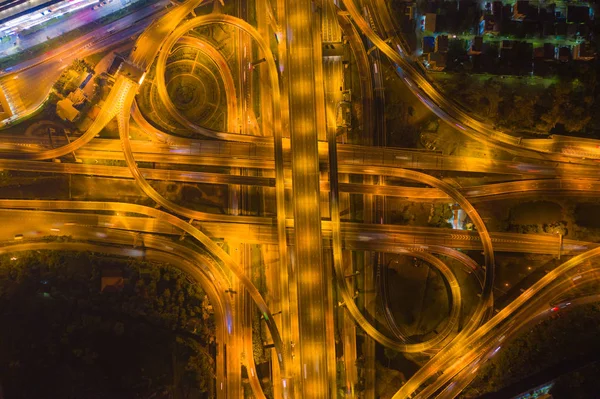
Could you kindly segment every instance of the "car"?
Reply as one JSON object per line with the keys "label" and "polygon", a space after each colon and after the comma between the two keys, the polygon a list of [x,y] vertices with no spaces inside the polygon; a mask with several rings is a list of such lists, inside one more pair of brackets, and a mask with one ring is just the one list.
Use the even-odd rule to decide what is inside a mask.
{"label": "car", "polygon": [[23,234],[17,234],[14,236],[14,240],[22,240],[23,238]]}

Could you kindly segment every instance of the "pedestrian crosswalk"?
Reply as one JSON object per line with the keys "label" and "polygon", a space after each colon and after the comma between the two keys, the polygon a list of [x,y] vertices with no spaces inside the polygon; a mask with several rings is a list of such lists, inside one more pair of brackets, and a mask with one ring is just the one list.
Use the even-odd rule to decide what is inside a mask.
{"label": "pedestrian crosswalk", "polygon": [[19,89],[16,84],[13,83],[14,79],[0,79],[0,87],[2,94],[5,98],[8,105],[10,109],[10,116],[15,115],[19,115],[24,112],[26,108],[24,104],[20,94]]}

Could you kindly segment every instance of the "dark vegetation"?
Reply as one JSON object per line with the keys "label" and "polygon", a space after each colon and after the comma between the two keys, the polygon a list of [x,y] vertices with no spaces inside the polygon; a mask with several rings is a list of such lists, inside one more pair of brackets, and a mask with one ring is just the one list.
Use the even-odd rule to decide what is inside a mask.
{"label": "dark vegetation", "polygon": [[[205,294],[182,273],[168,265],[100,256],[95,254],[46,251],[37,251],[1,256],[0,261],[0,361],[0,381],[6,398],[38,399],[53,398],[200,398],[212,396],[214,375],[212,349],[214,338],[214,323]],[[100,291],[106,271],[123,278],[122,282]]]}
{"label": "dark vegetation", "polygon": [[596,76],[597,72],[592,68],[588,68],[579,78],[557,80],[547,88],[542,89],[526,85],[528,81],[525,77],[517,84],[506,84],[501,77],[474,79],[466,74],[459,74],[449,80],[440,80],[439,85],[450,97],[455,99],[468,110],[491,121],[500,129],[512,129],[521,136],[553,134],[572,135],[594,138],[600,138],[600,92],[597,88]]}
{"label": "dark vegetation", "polygon": [[542,233],[568,235],[567,222],[563,215],[561,206],[556,203],[548,201],[534,201],[532,202],[523,202],[511,208],[510,213],[507,231],[531,234],[538,234]]}
{"label": "dark vegetation", "polygon": [[399,257],[389,269],[386,283],[388,287],[389,297],[388,304],[393,315],[401,330],[411,336],[419,338],[439,328],[444,322],[450,312],[449,296],[443,277],[440,272],[430,266],[425,262],[419,259],[410,257]]}
{"label": "dark vegetation", "polygon": [[[521,392],[564,374],[556,388],[564,393],[567,387],[574,386],[581,390],[580,395],[556,396],[560,398],[595,398],[594,394],[587,395],[584,390],[597,394],[600,382],[588,377],[584,385],[585,377],[580,375],[569,376],[566,372],[571,370],[562,370],[567,364],[575,370],[581,366],[586,365],[592,360],[598,359],[600,355],[600,340],[597,339],[600,333],[600,305],[594,304],[571,309],[560,313],[554,318],[547,319],[509,343],[485,365],[469,388],[464,391],[462,398],[477,397],[487,393],[496,392],[505,387],[516,385],[517,391]],[[536,376],[542,379],[531,386],[519,387],[520,381],[532,376]]]}
{"label": "dark vegetation", "polygon": [[78,89],[77,80],[72,77],[70,71],[73,71],[77,73],[77,76],[82,73],[95,73],[92,65],[83,60],[75,59],[69,68],[65,69],[53,87],[54,90],[63,96],[67,95],[72,91]]}
{"label": "dark vegetation", "polygon": [[598,392],[598,377],[600,374],[600,363],[595,361],[580,368],[570,373],[568,373],[557,378],[551,392],[554,398],[558,399],[593,398]]}
{"label": "dark vegetation", "polygon": [[588,228],[600,228],[600,205],[594,204],[585,203],[577,205],[574,214],[576,223],[580,226]]}

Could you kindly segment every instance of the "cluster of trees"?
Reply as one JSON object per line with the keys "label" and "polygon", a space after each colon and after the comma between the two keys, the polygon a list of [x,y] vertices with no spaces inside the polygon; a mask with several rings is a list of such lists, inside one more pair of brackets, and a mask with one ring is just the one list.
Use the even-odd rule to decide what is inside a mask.
{"label": "cluster of trees", "polygon": [[72,76],[71,72],[73,71],[77,72],[77,75],[84,73],[94,73],[93,66],[84,60],[80,59],[75,59],[69,68],[65,69],[59,78],[55,83],[53,87],[54,91],[58,93],[63,96],[70,94],[68,93],[78,88]]}
{"label": "cluster of trees", "polygon": [[385,109],[387,142],[388,146],[410,148],[414,147],[418,144],[420,126],[410,120],[415,116],[415,109],[410,105],[403,101],[396,98],[392,93],[391,98]]}
{"label": "cluster of trees", "polygon": [[[552,372],[561,374],[569,370],[560,370],[568,366],[575,369],[589,361],[589,356],[600,353],[600,342],[597,338],[600,333],[600,305],[594,304],[575,308],[558,313],[556,318],[547,319],[503,347],[481,371],[470,387],[465,390],[463,397],[475,397],[507,387],[535,374],[542,373],[542,381],[538,385],[556,377],[548,370],[553,367],[559,367]],[[567,385],[568,378],[564,379],[562,386]],[[598,383],[595,382],[595,392],[598,392]],[[533,386],[523,386],[524,391]]]}
{"label": "cluster of trees", "polygon": [[[254,360],[258,364],[264,363],[270,361],[270,350],[265,350],[264,343],[268,341],[268,336],[265,323],[262,322],[262,314],[258,308],[254,308],[254,312],[252,320],[253,353]],[[251,279],[260,292],[264,293],[268,292],[267,288],[265,271],[264,267],[253,267],[251,273]],[[251,256],[256,258],[260,256],[260,246],[258,245],[252,247]],[[260,265],[263,263],[257,259],[257,261],[251,263]]]}
{"label": "cluster of trees", "polygon": [[453,212],[451,206],[447,204],[431,204],[430,213],[428,223],[430,226],[439,227],[445,227],[450,228],[453,226],[447,221],[453,217]]}
{"label": "cluster of trees", "polygon": [[95,73],[92,65],[86,61],[82,59],[75,59],[70,67],[74,70],[78,72],[91,73]]}
{"label": "cluster of trees", "polygon": [[[49,398],[199,398],[212,396],[214,373],[213,347],[214,337],[214,321],[208,310],[206,295],[197,285],[190,283],[184,274],[167,265],[105,257],[87,253],[36,251],[0,257],[0,322],[5,328],[0,329],[0,382],[7,397],[44,399]],[[118,270],[125,280],[121,290],[100,292],[103,270]]]}
{"label": "cluster of trees", "polygon": [[568,234],[567,223],[566,221],[557,221],[559,222],[540,224],[509,224],[508,231],[526,234],[536,234],[541,233],[556,234],[560,234],[565,237]]}
{"label": "cluster of trees", "polygon": [[[473,79],[465,74],[460,74],[449,80],[440,80],[439,84],[446,93],[460,102],[466,109],[491,121],[501,128],[512,129],[523,134],[547,134],[551,133],[566,134],[576,134],[600,139],[600,94],[595,89],[596,83],[595,72],[591,71],[580,79],[560,80],[543,90],[521,84],[506,84],[501,77],[492,77],[480,80]],[[517,78],[523,80],[522,83],[527,83],[527,78]]]}
{"label": "cluster of trees", "polygon": [[598,393],[598,386],[597,379],[600,374],[600,362],[596,361],[585,366],[578,370],[559,377],[552,388],[551,392],[554,398],[593,398]]}

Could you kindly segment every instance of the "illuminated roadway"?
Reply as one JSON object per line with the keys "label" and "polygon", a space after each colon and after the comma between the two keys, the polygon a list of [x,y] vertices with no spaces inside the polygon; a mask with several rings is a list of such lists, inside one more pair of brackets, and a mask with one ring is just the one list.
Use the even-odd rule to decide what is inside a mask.
{"label": "illuminated roadway", "polygon": [[[545,319],[562,312],[566,307],[566,312],[577,306],[593,303],[600,302],[600,294],[593,294],[580,297],[573,297],[571,291],[575,290],[574,285],[578,290],[591,284],[592,291],[598,281],[598,268],[583,272],[575,277],[563,279],[554,284],[541,295],[537,296],[520,312],[516,315],[511,317],[510,322],[495,330],[493,334],[489,334],[484,343],[480,344],[479,356],[455,376],[438,397],[443,398],[454,398],[474,379],[479,368],[499,351],[504,349],[510,341],[520,334],[528,330]],[[560,303],[555,302],[562,299]]]}
{"label": "illuminated roadway", "polygon": [[[597,174],[597,166],[557,163],[538,163],[443,155],[430,152],[402,150],[403,149],[370,147],[348,144],[337,144],[340,167],[347,165],[366,166],[385,166],[424,170],[441,170],[525,176],[596,178]],[[134,152],[149,154],[163,153],[171,163],[180,163],[201,164],[206,161],[193,155],[205,154],[209,160],[213,157],[228,157],[233,167],[238,160],[251,159],[255,168],[273,168],[273,139],[269,137],[257,137],[252,144],[246,143],[181,139],[170,136],[169,139],[180,143],[161,144],[137,141],[133,143]],[[94,140],[82,150],[93,149],[108,151],[120,151],[119,143],[112,140]],[[327,143],[319,142],[320,163],[327,163]],[[289,161],[289,140],[283,138],[282,143],[285,159]],[[102,152],[98,156],[102,157]]]}
{"label": "illuminated roadway", "polygon": [[[186,127],[191,131],[208,137],[221,138],[220,133],[197,125],[188,121],[176,108],[167,92],[165,78],[167,59],[175,45],[180,43],[184,45],[188,45],[208,56],[217,66],[224,84],[226,94],[228,122],[228,131],[232,133],[236,133],[239,123],[236,117],[238,110],[236,88],[232,74],[227,62],[221,53],[205,40],[194,37],[186,36],[178,37],[176,32],[165,44],[157,59],[155,77],[155,84],[160,98],[169,113],[177,122]],[[234,136],[241,139],[244,135],[236,135]]]}
{"label": "illuminated roadway", "polygon": [[533,298],[545,288],[563,274],[568,272],[583,262],[593,259],[600,254],[600,248],[595,248],[573,258],[548,273],[516,299],[499,312],[490,320],[472,334],[453,341],[449,346],[438,353],[409,380],[396,394],[394,398],[402,398],[411,397],[413,392],[429,378],[442,370],[442,375],[437,378],[434,383],[427,387],[420,395],[425,398],[432,394],[469,363],[470,359],[476,358],[478,353],[476,344],[482,341],[489,332],[510,316],[514,312]]}
{"label": "illuminated roadway", "polygon": [[[475,250],[481,250],[481,244],[477,239],[477,234],[473,232],[450,230],[452,229],[423,228],[389,225],[368,225],[356,223],[342,223],[341,230],[346,249],[384,251],[394,252],[398,246],[412,248],[432,248],[438,246]],[[259,243],[272,244],[277,244],[277,235],[268,218],[263,218],[264,225],[246,225],[236,221],[235,217],[217,216],[221,222],[211,222],[212,217],[194,222],[199,229],[212,237],[233,239],[237,236],[244,237],[243,242],[255,244]],[[550,235],[526,235],[515,233],[492,233],[491,238],[497,251],[550,254],[558,254],[559,242],[558,236]],[[114,225],[122,228],[166,234],[180,234],[174,231],[167,225],[150,225],[134,223],[130,219],[127,223]],[[592,248],[596,248],[597,244],[564,239],[561,252],[565,255],[582,253]],[[330,223],[323,222],[324,242],[330,241]],[[15,207],[19,204],[19,200],[5,200],[7,204]],[[290,224],[288,235],[293,243],[293,231]]]}
{"label": "illuminated roadway", "polygon": [[[38,211],[115,212],[103,228],[123,246],[140,232],[179,236],[183,231],[203,246],[205,251],[219,261],[220,288],[214,290],[211,300],[224,304],[224,287],[230,287],[226,274],[232,273],[259,308],[275,346],[280,381],[273,382],[283,397],[331,398],[336,391],[331,287],[327,271],[331,252],[337,287],[343,301],[343,311],[371,337],[388,348],[413,353],[438,353],[402,387],[395,397],[406,398],[423,388],[418,394],[427,398],[454,379],[442,396],[469,382],[463,369],[489,352],[497,326],[513,317],[521,324],[532,318],[531,310],[542,300],[530,301],[566,271],[600,253],[597,244],[560,239],[555,236],[489,232],[471,202],[516,197],[536,193],[589,195],[600,190],[596,166],[588,162],[569,164],[541,161],[547,159],[562,161],[570,157],[596,157],[595,141],[556,137],[550,140],[523,140],[497,132],[469,116],[438,93],[418,71],[375,33],[350,0],[343,1],[349,14],[341,12],[339,19],[363,75],[370,69],[362,44],[347,15],[385,55],[401,66],[408,87],[439,116],[467,134],[536,161],[479,159],[338,143],[333,111],[340,72],[335,60],[322,64],[321,41],[337,40],[339,30],[329,4],[322,10],[309,0],[278,1],[278,21],[271,21],[272,27],[285,26],[285,32],[274,32],[286,41],[279,45],[278,65],[264,36],[268,29],[257,30],[243,20],[221,13],[185,19],[202,1],[193,0],[177,6],[151,24],[138,39],[128,62],[142,74],[137,82],[119,74],[99,116],[84,134],[54,149],[7,136],[2,139],[0,168],[47,173],[68,173],[134,180],[144,193],[170,213],[139,205],[111,202],[23,200],[0,200],[0,208],[17,209],[41,220],[50,214]],[[394,340],[377,330],[358,307],[342,261],[343,250],[400,253],[422,258],[441,271],[450,286],[452,306],[445,331],[428,341]],[[228,132],[211,131],[187,122],[170,102],[163,79],[167,56],[177,43],[199,49],[215,60],[228,97]],[[238,135],[240,108],[235,79],[220,52],[200,39],[184,36],[193,28],[219,23],[230,25],[247,35],[263,55],[261,91],[270,91],[260,106],[271,105],[271,136]],[[475,224],[477,232],[341,221],[340,192],[365,195],[394,196],[415,200],[457,202]],[[222,215],[196,211],[167,200],[152,187],[146,179],[266,187],[275,187],[275,217]],[[552,271],[481,327],[491,305],[494,274],[494,251],[579,255]],[[277,245],[281,275],[279,304],[269,303],[283,311],[276,323],[266,301],[240,265],[212,239]],[[241,393],[240,361],[250,370],[250,383],[256,396],[263,395],[253,364],[248,312],[244,321],[234,319],[241,331],[226,339],[218,328],[223,345],[229,345],[225,362],[222,351],[217,358],[217,386],[220,397],[238,397]],[[134,104],[134,97],[154,59],[158,61],[157,89],[171,116],[193,132],[230,142],[179,139],[151,127]],[[457,281],[449,267],[429,253],[444,255],[459,261],[481,284],[482,291],[477,308],[459,331],[461,295]],[[412,169],[444,170],[498,174],[527,179],[468,187],[459,187]],[[138,168],[137,161],[266,169],[264,175],[246,176],[168,169]],[[76,152],[80,159],[125,159],[128,167],[41,162]],[[363,79],[361,86],[365,115],[363,129],[372,135],[375,116],[371,114],[373,81]],[[60,228],[78,234],[82,240],[111,242],[107,234],[78,228],[78,223]],[[94,139],[115,116],[119,124],[120,141]],[[144,234],[144,245],[163,245],[188,256],[188,264],[199,261],[192,252]],[[483,268],[451,248],[484,250],[485,263]],[[135,128],[165,144],[130,141],[129,132]],[[320,220],[321,192],[329,192],[330,220]],[[346,325],[347,350],[356,353],[352,325]],[[292,191],[293,218],[286,217],[285,188]],[[421,187],[405,187],[393,185],[391,179],[414,181]],[[346,175],[365,175],[366,183],[347,182]],[[233,326],[226,306],[218,320],[228,320],[225,329]],[[254,112],[242,102],[243,123]],[[79,221],[91,216],[73,212],[67,216]],[[384,176],[384,184],[372,185],[372,176]],[[241,344],[250,355],[240,360]],[[320,180],[321,172],[329,171],[329,181]],[[378,88],[383,86],[380,73],[374,80]],[[330,85],[327,90],[319,84],[325,77]],[[291,168],[291,181],[285,177],[285,168]],[[390,22],[384,14],[379,21],[389,26]],[[423,383],[435,376],[434,382],[425,388]],[[130,126],[131,106],[136,127]],[[287,245],[293,246],[293,256],[288,257]],[[37,235],[29,232],[23,235],[29,240]],[[357,378],[347,375],[350,387]],[[261,3],[262,10],[270,10],[268,3]],[[52,62],[39,67],[56,68]],[[136,218],[118,213],[138,214]],[[316,33],[323,27],[322,39]],[[93,248],[89,242],[80,248]]]}
{"label": "illuminated roadway", "polygon": [[329,386],[328,371],[334,365],[328,364],[327,351],[322,349],[332,346],[327,337],[327,329],[332,327],[327,322],[327,306],[331,306],[331,298],[327,298],[326,281],[324,277],[321,241],[321,231],[318,138],[325,133],[325,121],[323,97],[319,95],[317,82],[323,82],[320,52],[322,43],[318,36],[320,17],[312,11],[316,5],[308,0],[289,0],[285,2],[286,19],[282,23],[288,32],[287,42],[288,64],[286,70],[290,85],[288,89],[289,96],[290,134],[293,202],[295,231],[295,242],[293,263],[296,275],[298,294],[299,339],[297,344],[301,363],[301,396],[318,399],[332,397]]}
{"label": "illuminated roadway", "polygon": [[[20,63],[9,73],[2,74],[0,78],[0,86],[6,95],[14,113],[15,114],[3,123],[12,123],[35,112],[45,101],[52,86],[61,74],[63,69],[72,63],[74,59],[84,57],[113,47],[117,44],[128,40],[133,36],[140,34],[151,22],[152,17],[159,17],[167,12],[163,9],[149,7],[138,11],[110,24],[97,29],[90,33],[80,38],[64,44],[60,47],[34,59]],[[37,83],[33,86],[27,83],[32,81]],[[112,34],[107,32],[117,30]]]}
{"label": "illuminated roadway", "polygon": [[[582,140],[557,136],[547,140],[543,139],[524,139],[501,132],[469,115],[453,102],[447,99],[412,64],[403,51],[398,52],[388,44],[376,33],[362,16],[353,0],[341,0],[346,10],[349,14],[354,22],[376,47],[403,70],[399,73],[405,80],[409,89],[429,108],[444,121],[476,140],[510,152],[528,157],[540,159],[550,159],[556,161],[567,161],[571,160],[579,162],[581,158],[600,158],[600,151],[597,146],[600,142],[591,140]],[[378,14],[383,15],[387,13],[387,9],[383,10],[378,10]],[[576,144],[577,148],[571,149],[570,144]]]}
{"label": "illuminated roadway", "polygon": [[[44,249],[51,250],[91,251],[129,257],[143,257],[148,261],[166,262],[184,271],[197,280],[206,292],[215,311],[216,327],[217,359],[216,376],[217,398],[225,398],[238,395],[241,376],[238,368],[231,368],[225,369],[225,348],[235,336],[235,332],[231,327],[232,314],[229,299],[225,293],[226,286],[222,286],[223,279],[215,279],[219,274],[211,264],[210,260],[187,248],[159,237],[144,236],[144,250],[126,248],[132,241],[133,234],[111,234],[110,238],[105,235],[103,227],[90,234],[89,225],[84,229],[66,228],[73,240],[88,242],[79,243],[71,242],[30,242],[18,244],[10,243],[13,237],[6,237],[2,240],[9,245],[3,245],[0,249],[0,253],[10,253],[15,254],[19,252]],[[3,220],[15,219],[20,214],[13,211],[11,216],[3,212]],[[228,352],[228,362],[236,362],[238,354],[234,352]],[[58,225],[65,229],[62,223],[57,223],[51,216],[48,221],[52,221],[51,227]],[[27,216],[41,216],[28,211]],[[106,245],[107,244],[120,245],[124,247],[120,248]],[[35,224],[39,226],[40,219],[36,219]],[[60,215],[54,215],[56,219],[60,219]],[[176,247],[178,252],[172,252]]]}
{"label": "illuminated roadway", "polygon": [[[2,207],[45,209],[52,210],[76,210],[122,212],[127,212],[150,216],[179,228],[202,244],[206,250],[223,262],[229,271],[233,272],[241,282],[263,314],[265,322],[271,333],[272,338],[277,348],[282,348],[281,340],[272,316],[261,295],[249,279],[225,251],[198,229],[174,216],[156,209],[138,205],[122,203],[65,201],[41,201],[31,200],[27,201],[0,200]],[[281,354],[279,350],[278,354],[281,362]],[[282,371],[286,368],[282,364]]]}
{"label": "illuminated roadway", "polygon": [[[191,219],[203,219],[207,217],[205,213],[196,211],[183,207],[168,200],[159,194],[145,179],[140,172],[134,158],[129,141],[129,117],[126,113],[132,102],[128,102],[121,106],[117,116],[121,141],[126,162],[133,176],[140,187],[149,197],[165,208]],[[169,43],[176,41],[186,32],[195,27],[217,23],[224,23],[235,26],[252,36],[261,47],[266,58],[273,88],[278,87],[274,61],[270,52],[262,39],[250,25],[243,21],[231,16],[218,14],[213,14],[195,18],[184,23],[166,38],[167,49],[171,48]],[[277,122],[274,130],[276,134],[274,142],[276,165],[281,165],[276,170],[277,211],[278,229],[280,240],[280,261],[285,262],[287,258],[285,240],[285,208],[283,192],[283,163],[281,143],[281,135],[279,103],[279,98],[275,95],[278,91],[274,89],[273,104]],[[254,292],[250,291],[253,298],[265,316],[265,320],[273,338],[274,344],[278,351],[279,363],[282,373],[283,395],[293,386],[293,382],[288,378],[284,356],[288,357],[289,350],[284,346],[278,329],[263,299],[254,287]],[[229,265],[235,268],[236,275],[246,287],[253,286],[235,262],[230,262]],[[253,217],[242,217],[251,221]],[[218,248],[211,240],[214,248]]]}

